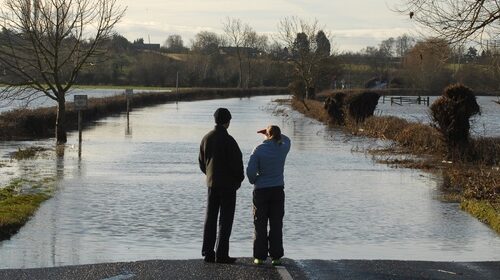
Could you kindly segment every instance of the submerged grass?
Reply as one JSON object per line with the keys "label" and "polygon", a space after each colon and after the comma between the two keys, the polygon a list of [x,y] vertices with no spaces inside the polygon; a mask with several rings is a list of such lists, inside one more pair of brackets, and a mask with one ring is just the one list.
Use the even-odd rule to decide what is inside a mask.
{"label": "submerged grass", "polygon": [[[442,171],[444,180],[442,185],[444,196],[450,201],[460,201],[462,208],[489,225],[500,234],[500,171],[498,166],[500,158],[500,138],[482,138],[472,139],[468,149],[462,158],[455,158],[455,162],[443,160],[447,152],[447,147],[444,139],[437,129],[428,125],[410,122],[393,116],[373,116],[360,123],[347,119],[343,129],[350,134],[378,138],[393,141],[395,145],[378,150],[370,151],[376,161],[395,167],[414,168],[432,172]],[[293,99],[291,103],[293,108],[307,116],[329,124],[330,119],[321,102],[313,100],[304,101]]]}
{"label": "submerged grass", "polygon": [[16,151],[11,154],[11,157],[17,160],[22,160],[31,159],[35,157],[39,152],[46,151],[47,149],[42,147],[38,147],[34,146],[35,147],[20,148]]}
{"label": "submerged grass", "polygon": [[26,223],[39,207],[42,202],[48,199],[51,195],[54,179],[47,178],[40,181],[32,181],[20,179],[13,180],[10,184],[0,189],[0,240],[4,240],[9,238],[14,234]]}
{"label": "submerged grass", "polygon": [[493,202],[485,200],[466,199],[461,202],[461,208],[470,213],[484,223],[489,225],[493,229],[500,234],[500,202]]}

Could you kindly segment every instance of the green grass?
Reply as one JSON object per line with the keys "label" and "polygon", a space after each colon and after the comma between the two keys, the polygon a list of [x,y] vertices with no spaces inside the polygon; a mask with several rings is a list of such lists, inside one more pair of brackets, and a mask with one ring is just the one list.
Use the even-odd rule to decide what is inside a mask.
{"label": "green grass", "polygon": [[461,203],[461,208],[465,210],[470,213],[484,223],[488,224],[490,227],[498,233],[500,233],[500,203],[493,203],[489,201],[482,200],[468,199],[464,199]]}
{"label": "green grass", "polygon": [[46,178],[39,181],[32,181],[20,179],[13,180],[9,185],[3,188],[0,188],[0,240],[7,239],[14,234],[26,223],[39,207],[42,202],[50,198],[54,181],[54,179]]}
{"label": "green grass", "polygon": [[342,64],[342,66],[346,69],[348,69],[353,72],[362,72],[370,70],[370,66],[367,64]]}

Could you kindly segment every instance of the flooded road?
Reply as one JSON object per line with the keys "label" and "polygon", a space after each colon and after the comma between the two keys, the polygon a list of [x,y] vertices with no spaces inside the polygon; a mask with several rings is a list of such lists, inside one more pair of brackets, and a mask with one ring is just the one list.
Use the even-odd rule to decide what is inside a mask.
{"label": "flooded road", "polygon": [[[293,140],[285,171],[286,212],[284,220],[285,257],[297,259],[382,259],[464,261],[500,260],[500,236],[460,209],[457,204],[439,202],[438,180],[420,171],[391,168],[374,162],[362,153],[352,152],[353,147],[364,148],[376,144],[375,140],[349,137],[289,110],[279,115],[273,115],[272,97],[256,97],[248,99],[231,99],[167,104],[135,110],[131,113],[129,126],[125,115],[106,118],[84,131],[82,158],[78,158],[76,133],[70,134],[64,158],[42,159],[46,170],[52,170],[60,180],[54,197],[43,204],[31,221],[9,240],[0,243],[0,268],[23,268],[153,259],[179,259],[200,258],[203,220],[206,200],[204,177],[196,164],[200,140],[213,126],[213,112],[218,107],[227,107],[233,116],[229,132],[238,141],[246,163],[252,150],[263,138],[255,132],[271,123],[277,125]],[[231,256],[251,256],[253,228],[251,195],[252,187],[246,179],[239,191],[230,251]],[[2,143],[3,150],[14,147],[13,143]],[[35,144],[48,144],[50,140]]]}

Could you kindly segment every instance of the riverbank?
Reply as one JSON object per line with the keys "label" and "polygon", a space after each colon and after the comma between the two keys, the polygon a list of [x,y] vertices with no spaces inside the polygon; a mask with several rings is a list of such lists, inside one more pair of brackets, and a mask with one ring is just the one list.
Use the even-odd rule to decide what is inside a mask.
{"label": "riverbank", "polygon": [[39,207],[41,203],[50,198],[53,190],[54,180],[50,178],[46,178],[41,180],[37,180],[17,179],[10,182],[10,184],[0,189],[0,241],[10,238],[14,234],[26,223]]}
{"label": "riverbank", "polygon": [[[428,125],[410,122],[396,117],[389,116],[383,117],[373,116],[360,123],[347,119],[344,129],[349,134],[389,140],[397,144],[380,150],[371,151],[377,161],[399,167],[416,168],[441,174],[444,178],[442,188],[446,195],[446,199],[452,199],[460,202],[462,208],[473,215],[500,234],[500,228],[500,172],[498,168],[498,160],[500,156],[500,138],[485,138],[473,139],[472,144],[474,157],[462,162],[452,162],[445,159],[444,155],[446,148],[444,141],[437,130]],[[307,116],[318,120],[326,124],[330,123],[330,117],[323,107],[323,103],[315,100],[308,100],[304,102],[293,99],[291,103],[291,107]]]}
{"label": "riverbank", "polygon": [[[326,90],[316,95],[321,98],[322,97],[332,95],[337,93],[341,93],[350,94],[362,92],[370,92],[370,91],[379,93],[382,96],[440,96],[441,92],[432,91],[423,89],[403,88],[395,88],[373,89],[369,89],[358,88],[354,89],[348,89]],[[480,91],[476,93],[476,96],[500,96],[500,91]]]}
{"label": "riverbank", "polygon": [[[54,137],[54,133],[57,113],[55,105],[54,107],[31,109],[20,109],[7,112],[0,114],[0,141],[21,140],[29,140]],[[158,92],[144,93],[133,95],[131,102],[132,109],[170,102],[189,101],[230,98],[240,97],[240,98],[265,95],[281,95],[288,94],[288,90],[284,88],[218,89],[217,88],[211,89],[192,88],[188,89],[183,89],[178,92]],[[107,116],[127,111],[127,101],[125,95],[97,98],[90,98],[88,102],[88,108],[82,111],[84,125]],[[68,131],[77,130],[77,123],[78,113],[74,108],[72,103],[68,102],[66,109],[66,121]]]}

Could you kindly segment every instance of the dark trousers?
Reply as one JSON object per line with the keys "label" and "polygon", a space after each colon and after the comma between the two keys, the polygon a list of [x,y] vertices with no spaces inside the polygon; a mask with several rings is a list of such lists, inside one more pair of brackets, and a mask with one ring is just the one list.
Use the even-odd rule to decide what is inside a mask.
{"label": "dark trousers", "polygon": [[[218,258],[225,258],[229,256],[229,241],[231,233],[235,211],[236,197],[236,190],[222,190],[215,188],[209,187],[208,192],[207,206],[204,229],[202,252],[202,256],[215,256]],[[219,216],[218,237],[217,234],[217,220]]]}
{"label": "dark trousers", "polygon": [[[285,198],[284,189],[282,186],[254,190],[253,194],[254,214],[254,228],[255,226],[254,236],[253,253],[255,258],[263,260],[267,259],[268,254],[273,259],[277,259],[283,257],[284,253],[282,233],[284,212],[284,202]],[[267,230],[268,220],[269,222],[269,235]]]}

